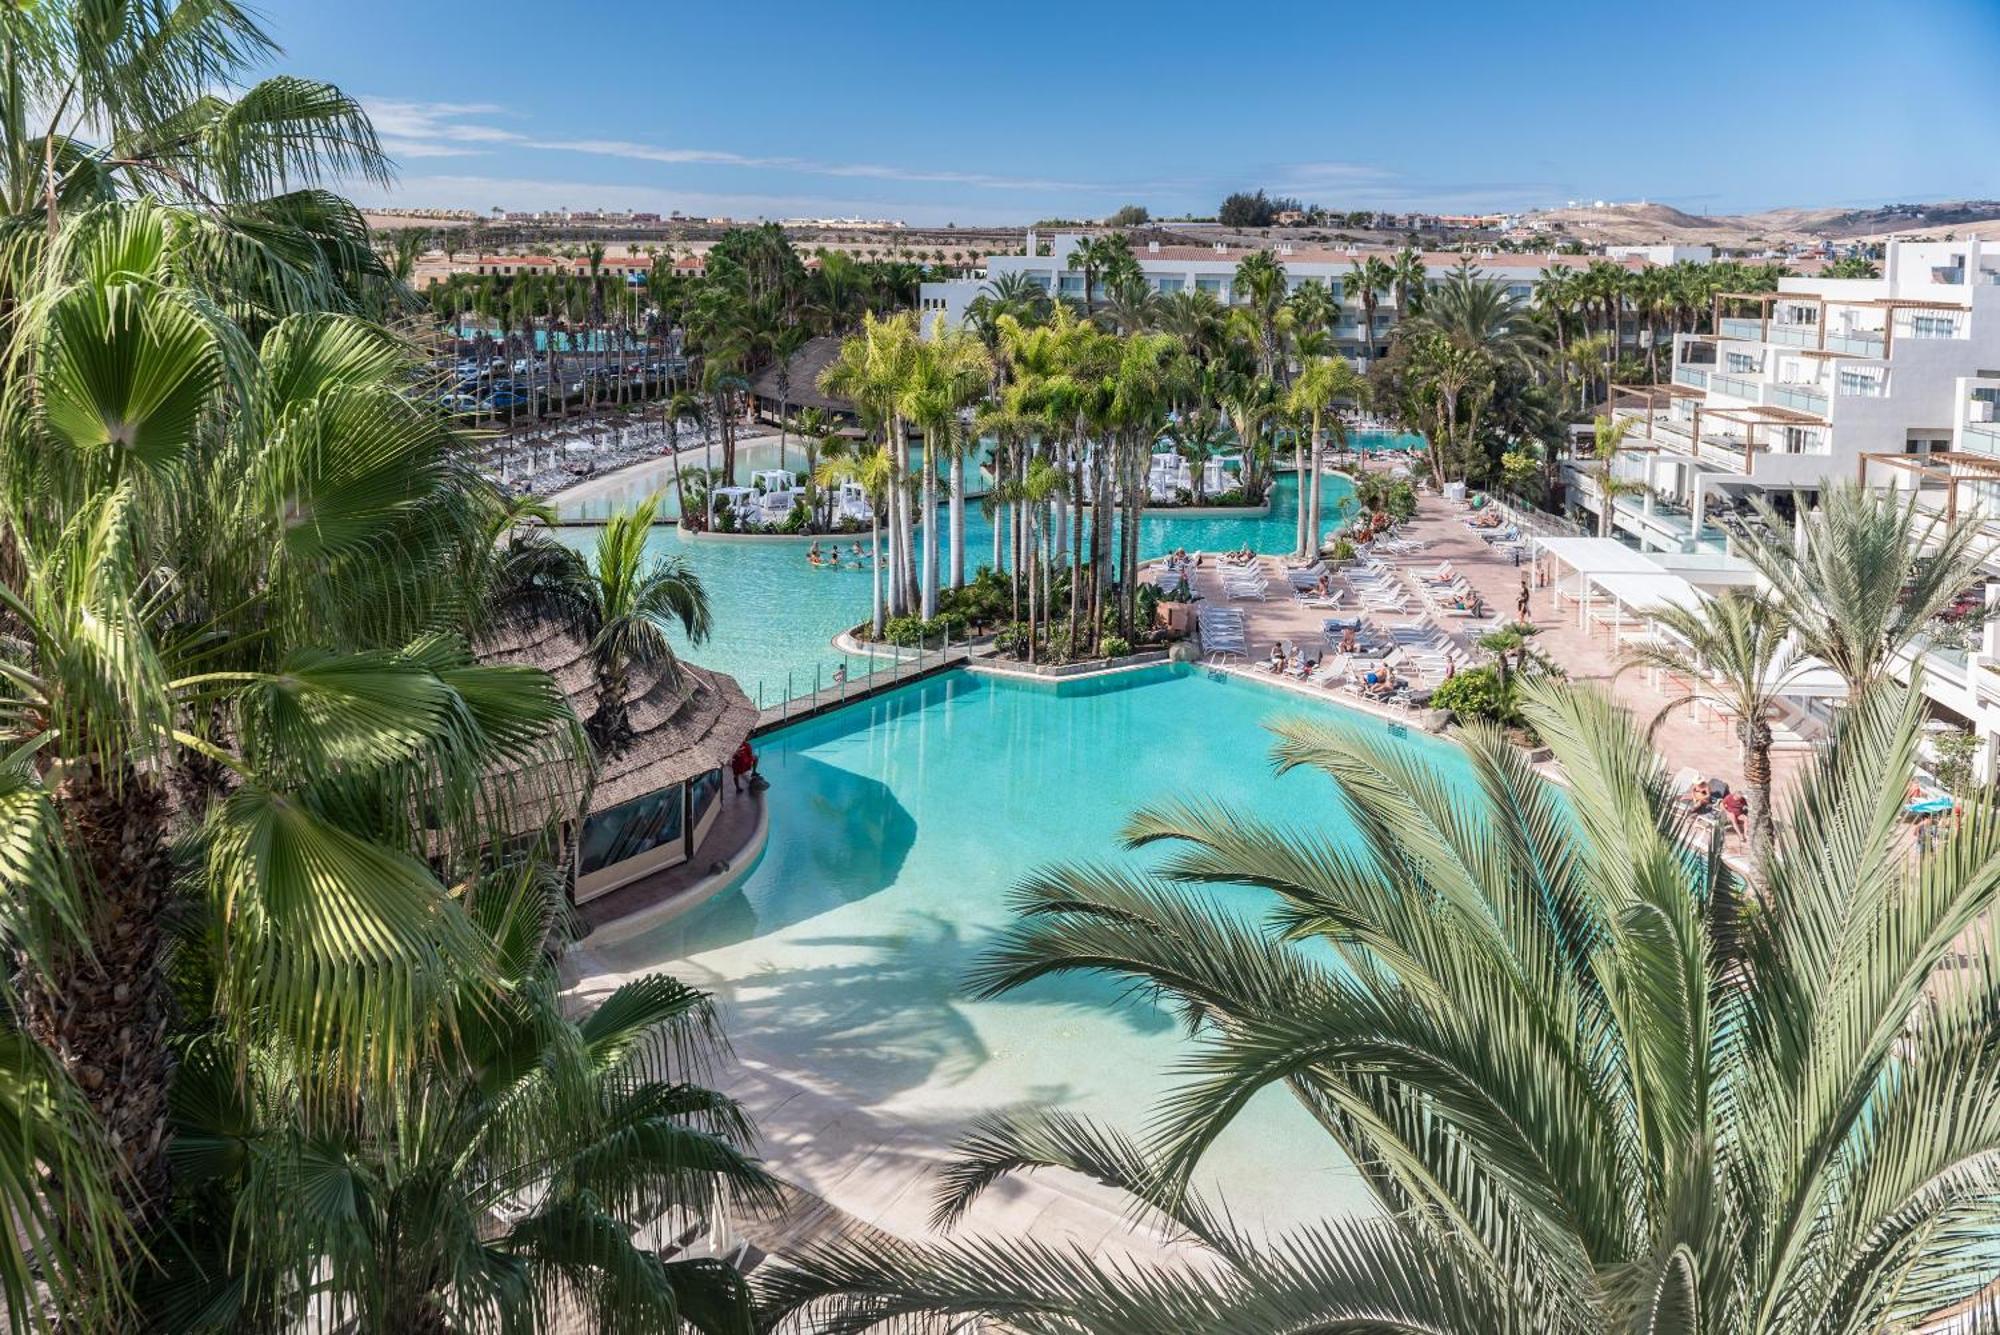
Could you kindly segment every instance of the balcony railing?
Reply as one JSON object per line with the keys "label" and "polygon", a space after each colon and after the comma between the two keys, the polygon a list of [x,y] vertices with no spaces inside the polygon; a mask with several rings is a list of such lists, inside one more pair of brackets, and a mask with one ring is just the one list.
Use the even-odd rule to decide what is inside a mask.
{"label": "balcony railing", "polygon": [[1772,404],[1824,416],[1827,409],[1827,396],[1819,390],[1801,386],[1774,385],[1770,387],[1768,399]]}
{"label": "balcony railing", "polygon": [[1709,378],[1709,389],[1714,392],[1740,397],[1756,402],[1760,400],[1759,382],[1735,376],[1716,374]]}
{"label": "balcony railing", "polygon": [[1709,384],[1709,373],[1701,368],[1689,366],[1680,366],[1675,369],[1673,378],[1676,383],[1696,389],[1706,389]]}
{"label": "balcony railing", "polygon": [[1859,331],[1854,333],[1842,334],[1828,333],[1825,340],[1825,350],[1865,356],[1880,356],[1883,349],[1883,337],[1879,332]]}
{"label": "balcony railing", "polygon": [[1816,347],[1818,342],[1818,330],[1816,326],[1802,325],[1790,325],[1773,323],[1768,330],[1768,342],[1796,347]]}
{"label": "balcony railing", "polygon": [[1976,442],[1969,442],[1973,448],[1985,453],[2000,454],[2000,422],[1969,422],[1964,424],[1967,435],[1982,438]]}
{"label": "balcony railing", "polygon": [[1723,337],[1756,341],[1761,341],[1763,337],[1763,324],[1761,320],[1737,317],[1723,317],[1720,322],[1720,332]]}

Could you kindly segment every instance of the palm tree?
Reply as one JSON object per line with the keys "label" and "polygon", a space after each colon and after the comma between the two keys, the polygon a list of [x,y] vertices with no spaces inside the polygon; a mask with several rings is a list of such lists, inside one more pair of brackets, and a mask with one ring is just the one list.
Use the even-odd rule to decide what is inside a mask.
{"label": "palm tree", "polygon": [[1616,463],[1627,437],[1635,424],[1635,419],[1629,417],[1616,420],[1600,414],[1593,421],[1593,466],[1586,471],[1596,487],[1600,503],[1599,536],[1608,538],[1612,535],[1617,497],[1645,493],[1649,489],[1645,483],[1620,477],[1616,471]]}
{"label": "palm tree", "polygon": [[1216,409],[1203,405],[1185,411],[1167,427],[1167,434],[1179,455],[1189,463],[1192,494],[1197,505],[1203,499],[1207,463],[1215,454],[1223,439],[1221,415]]}
{"label": "palm tree", "polygon": [[1735,717],[1744,751],[1744,776],[1754,880],[1762,885],[1773,848],[1773,818],[1770,713],[1811,664],[1799,651],[1782,608],[1745,591],[1732,591],[1724,596],[1705,600],[1697,607],[1666,605],[1652,612],[1653,620],[1668,636],[1628,647],[1625,652],[1630,664],[1666,672],[1685,683],[1681,694],[1662,709],[1660,718],[1679,706],[1718,699]]}
{"label": "palm tree", "polygon": [[700,1083],[721,1048],[710,999],[661,974],[639,976],[611,991],[585,1016],[564,1007],[554,957],[539,947],[556,928],[561,892],[533,863],[515,872],[519,889],[484,906],[480,924],[500,969],[468,990],[453,1028],[397,1072],[380,1106],[325,1101],[283,1061],[243,1062],[228,1046],[204,1037],[192,1046],[175,1084],[175,1126],[190,1189],[223,1201],[222,1219],[254,1220],[254,1226],[200,1236],[148,1305],[156,1330],[214,1329],[221,1313],[249,1328],[286,1328],[306,1318],[356,1330],[549,1329],[585,1311],[594,1330],[748,1329],[751,1302],[742,1277],[718,1259],[659,1259],[677,1231],[707,1226],[737,1204],[764,1205],[776,1199],[774,1183],[747,1157],[748,1121],[732,1100]]}
{"label": "palm tree", "polygon": [[1247,312],[1255,335],[1254,340],[1261,372],[1267,379],[1283,376],[1279,331],[1288,291],[1288,276],[1282,263],[1271,251],[1259,249],[1250,252],[1237,264],[1232,281],[1232,294],[1241,310]]}
{"label": "palm tree", "polygon": [[968,330],[946,327],[940,318],[909,359],[902,383],[897,387],[896,412],[922,433],[924,445],[921,485],[921,508],[925,525],[922,561],[920,615],[927,621],[935,616],[939,583],[937,565],[937,477],[940,460],[950,460],[952,471],[950,515],[950,559],[953,589],[964,586],[964,457],[968,446],[960,414],[984,395],[994,371],[981,341]]}
{"label": "palm tree", "polygon": [[0,25],[10,77],[0,83],[0,211],[16,222],[33,221],[53,246],[64,214],[139,194],[178,201],[183,224],[203,233],[204,245],[187,247],[185,258],[199,279],[255,295],[269,312],[320,308],[355,309],[364,282],[389,276],[368,241],[366,224],[348,202],[317,187],[344,178],[386,187],[392,173],[359,102],[328,83],[279,74],[242,88],[241,78],[270,63],[279,50],[249,14],[233,5],[186,0],[105,9],[75,0],[57,0],[7,14]]}
{"label": "palm tree", "polygon": [[849,480],[859,483],[868,497],[870,510],[872,595],[871,620],[873,637],[880,641],[885,629],[884,575],[881,536],[882,516],[898,471],[887,445],[865,454],[830,457],[824,461],[814,478],[818,485],[830,490]]}
{"label": "palm tree", "polygon": [[[1372,254],[1353,260],[1351,273],[1346,280],[1345,291],[1357,297],[1362,305],[1364,338],[1363,359],[1364,365],[1374,362],[1376,345],[1375,318],[1381,292],[1393,287],[1396,280],[1395,270],[1379,256]],[[1399,311],[1399,318],[1408,318],[1409,311]]]}
{"label": "palm tree", "polygon": [[1742,527],[1736,548],[1759,571],[1769,596],[1783,611],[1806,650],[1841,675],[1851,699],[1885,676],[1900,658],[1915,651],[1933,619],[1978,579],[1993,550],[1976,519],[1950,519],[1922,508],[1916,492],[1904,498],[1849,482],[1822,489],[1818,506],[1790,525],[1760,501],[1759,521]]}
{"label": "palm tree", "polygon": [[[910,379],[919,343],[914,312],[905,312],[885,318],[865,314],[860,332],[843,340],[839,357],[821,373],[818,384],[823,393],[854,403],[863,420],[882,433],[891,468],[885,500],[889,508],[889,540],[892,577],[889,582],[889,609],[900,616],[914,600],[914,567],[907,498],[903,482],[908,433],[899,402]],[[1011,317],[1001,317],[1002,326],[1011,325]]]}
{"label": "palm tree", "polygon": [[678,659],[669,638],[669,628],[677,623],[692,643],[702,643],[712,627],[708,597],[699,575],[680,556],[647,556],[646,549],[657,519],[660,495],[656,492],[630,509],[614,513],[606,522],[589,557],[566,547],[571,557],[531,581],[505,591],[511,610],[558,624],[583,643],[593,667],[597,704],[585,727],[596,752],[603,757],[615,756],[629,746],[635,734],[630,719],[633,668],[647,668],[670,680],[679,673]]}
{"label": "palm tree", "polygon": [[1427,269],[1421,253],[1414,246],[1404,246],[1389,262],[1392,288],[1397,306],[1399,320],[1408,320],[1422,314],[1422,308],[1427,287]]}
{"label": "palm tree", "polygon": [[[995,996],[1069,972],[1108,975],[1178,1014],[1193,1035],[1180,1082],[1142,1140],[1060,1110],[1022,1109],[983,1118],[942,1178],[933,1218],[947,1228],[988,1188],[1024,1171],[1080,1175],[1115,1188],[1198,1258],[1142,1269],[1024,1236],[880,1247],[837,1241],[778,1267],[761,1285],[768,1321],[798,1313],[835,1332],[901,1319],[989,1316],[1014,1329],[1097,1335],[1151,1330],[1609,1333],[1666,1329],[1736,1333],[1913,1330],[1964,1302],[1968,1325],[1993,1317],[1991,1234],[2000,1223],[1989,1158],[2000,1133],[2000,1027],[1990,1007],[2000,968],[1985,944],[1962,962],[1963,935],[1993,911],[2000,880],[2000,816],[1983,797],[1931,858],[1908,857],[1899,819],[1923,714],[1915,693],[1885,689],[1849,710],[1806,773],[1770,863],[1770,891],[1748,912],[1724,868],[1691,857],[1661,763],[1634,725],[1600,694],[1534,680],[1523,685],[1523,713],[1574,781],[1559,795],[1493,724],[1465,729],[1469,782],[1440,784],[1431,765],[1389,739],[1302,719],[1277,725],[1279,766],[1321,770],[1354,820],[1353,836],[1269,824],[1214,802],[1164,804],[1132,818],[1127,843],[1180,845],[1154,872],[1101,863],[1031,876],[1015,899],[1024,916],[971,976],[975,995]],[[1246,1104],[1263,1092],[1297,1098],[1371,1190],[1377,1213],[1310,1224],[1270,1242],[1245,1231],[1189,1181]]]}
{"label": "palm tree", "polygon": [[1497,363],[1509,363],[1525,369],[1539,360],[1546,349],[1521,303],[1468,264],[1462,263],[1428,294],[1424,313],[1408,327],[1436,329],[1461,347],[1479,349]]}
{"label": "palm tree", "polygon": [[[39,1119],[87,1109],[87,1125],[30,1123],[1,1189],[15,1214],[0,1244],[0,1287],[23,1280],[22,1246],[40,1246],[59,1303],[90,1306],[117,1288],[106,1256],[132,1240],[155,1249],[171,1197],[167,1100],[182,1015],[206,1006],[201,1025],[234,1042],[254,1033],[285,1044],[331,1096],[344,1096],[417,1048],[450,981],[481,967],[460,896],[477,891],[476,849],[496,834],[488,775],[517,768],[549,811],[575,770],[565,701],[543,673],[473,665],[461,634],[470,621],[464,555],[486,540],[499,497],[475,478],[462,445],[436,413],[409,399],[407,350],[387,332],[346,315],[287,316],[253,341],[186,278],[182,215],[143,202],[75,211],[32,271],[15,273],[7,365],[34,363],[0,430],[0,620],[0,729],[5,733],[13,982],[0,1050]],[[17,1286],[6,1294],[11,1317],[25,1321],[36,1302]],[[175,978],[167,974],[169,928],[177,927]],[[76,1178],[36,1180],[35,1163]]]}
{"label": "palm tree", "polygon": [[[1325,439],[1323,429],[1326,414],[1338,400],[1359,401],[1367,386],[1342,357],[1320,357],[1305,364],[1288,397],[1289,409],[1308,423],[1311,448],[1309,464],[1296,460],[1301,468],[1300,511],[1297,554],[1304,558],[1318,550],[1321,518],[1321,492]],[[1344,444],[1345,430],[1337,415],[1333,420],[1334,435]]]}
{"label": "palm tree", "polygon": [[1122,233],[1114,233],[1100,236],[1083,237],[1069,255],[1066,263],[1067,269],[1081,272],[1084,292],[1083,309],[1087,313],[1094,309],[1097,280],[1120,262],[1121,255],[1127,262],[1131,259],[1129,247]]}

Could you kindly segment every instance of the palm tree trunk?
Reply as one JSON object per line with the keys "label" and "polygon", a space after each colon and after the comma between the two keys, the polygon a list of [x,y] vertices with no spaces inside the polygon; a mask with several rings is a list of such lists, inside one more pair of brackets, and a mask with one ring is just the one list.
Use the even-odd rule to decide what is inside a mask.
{"label": "palm tree trunk", "polygon": [[871,603],[872,636],[878,641],[883,637],[885,624],[883,600],[883,580],[880,506],[871,505],[872,598]]}
{"label": "palm tree trunk", "polygon": [[1311,457],[1310,494],[1306,501],[1308,516],[1308,541],[1306,554],[1309,558],[1317,554],[1320,543],[1322,516],[1322,478],[1324,447],[1324,439],[1319,415],[1315,412]]}
{"label": "palm tree trunk", "polygon": [[937,476],[936,457],[930,431],[927,431],[921,475],[921,518],[931,525],[923,533],[921,560],[921,588],[920,615],[927,621],[936,616],[938,587],[937,550],[935,523]]}
{"label": "palm tree trunk", "polygon": [[1295,554],[1301,558],[1308,554],[1307,536],[1309,517],[1305,503],[1308,478],[1305,469],[1304,443],[1295,425],[1293,429],[1294,447],[1294,470],[1299,506],[1295,519]]}
{"label": "palm tree trunk", "polygon": [[1772,774],[1770,754],[1772,735],[1769,723],[1760,716],[1746,720],[1745,780],[1752,883],[1762,886],[1774,843],[1774,821],[1772,807]]}
{"label": "palm tree trunk", "polygon": [[66,842],[93,892],[89,953],[69,951],[50,962],[49,970],[23,969],[19,1003],[21,1026],[62,1064],[97,1116],[98,1123],[126,1171],[113,1180],[130,1220],[142,1227],[157,1217],[167,1204],[167,1093],[173,1067],[166,1041],[170,1000],[161,974],[162,918],[172,890],[171,856],[163,834],[169,823],[167,794],[156,780],[130,771],[108,777],[92,762],[71,765],[56,786],[55,796]]}
{"label": "palm tree trunk", "polygon": [[[961,451],[951,460],[950,479],[950,587],[956,590],[965,586],[966,491],[967,486],[965,453]],[[996,538],[996,566],[997,562],[997,542]]]}

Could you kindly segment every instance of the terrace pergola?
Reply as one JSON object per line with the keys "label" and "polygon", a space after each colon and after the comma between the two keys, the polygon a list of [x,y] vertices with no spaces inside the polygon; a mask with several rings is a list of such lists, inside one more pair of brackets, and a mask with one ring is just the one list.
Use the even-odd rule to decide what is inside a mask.
{"label": "terrace pergola", "polygon": [[2000,458],[1963,451],[1941,451],[1923,455],[1864,453],[1859,458],[1857,480],[1864,486],[1869,483],[1871,467],[1879,467],[1914,477],[1913,489],[1942,486],[1945,493],[1944,515],[1947,522],[1956,521],[1959,509],[1959,490],[1962,485],[1987,486],[2000,493]]}
{"label": "terrace pergola", "polygon": [[1846,354],[1871,358],[1887,358],[1892,344],[1896,316],[1899,311],[1924,310],[1964,312],[1970,309],[1964,303],[1933,299],[1892,297],[1847,299],[1795,292],[1725,292],[1714,295],[1711,328],[1723,337],[1724,302],[1756,303],[1758,307],[1759,342],[1771,342],[1771,318],[1773,305],[1782,302],[1817,308],[1815,342],[1813,348],[1800,350],[1829,355],[1841,355],[1840,350],[1826,349],[1828,321],[1825,314],[1829,305],[1850,309],[1881,310],[1884,314],[1881,350]]}
{"label": "terrace pergola", "polygon": [[[1741,427],[1744,433],[1744,472],[1746,476],[1754,475],[1754,458],[1760,448],[1757,431],[1790,426],[1827,426],[1827,418],[1797,410],[1771,405],[1749,405],[1744,407],[1714,408],[1708,409],[1709,420],[1725,422]],[[1767,438],[1760,447],[1769,451]]]}
{"label": "terrace pergola", "polygon": [[1700,416],[1706,395],[1701,391],[1674,384],[1637,385],[1614,383],[1609,386],[1608,407],[1613,411],[1636,411],[1643,408],[1645,415],[1644,439],[1650,442],[1655,439],[1654,426],[1660,408],[1670,408],[1677,402],[1688,399],[1696,400],[1692,438],[1698,441]]}

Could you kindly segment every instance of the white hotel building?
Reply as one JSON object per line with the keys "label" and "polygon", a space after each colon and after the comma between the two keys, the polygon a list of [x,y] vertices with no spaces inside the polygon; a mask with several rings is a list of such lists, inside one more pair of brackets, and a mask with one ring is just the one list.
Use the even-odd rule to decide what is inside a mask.
{"label": "white hotel building", "polygon": [[[1963,241],[1890,243],[1878,279],[1784,278],[1775,293],[1725,295],[1718,299],[1713,334],[1676,336],[1670,385],[1613,387],[1612,412],[1633,422],[1618,473],[1649,488],[1643,495],[1617,497],[1614,528],[1644,549],[1665,552],[1721,551],[1721,533],[1694,520],[1731,507],[1748,493],[1792,493],[1805,500],[1829,479],[1858,478],[1874,484],[1919,488],[1948,509],[1979,503],[2000,518],[2000,423],[1993,422],[2000,378],[2000,248]],[[1602,505],[1586,468],[1571,468],[1572,499],[1595,517]]]}
{"label": "white hotel building", "polygon": [[[1922,505],[1947,515],[1989,517],[1997,555],[1988,562],[1987,604],[2000,601],[2000,246],[1968,241],[1889,243],[1878,279],[1786,278],[1774,294],[1739,294],[1719,302],[1714,335],[1681,335],[1675,341],[1672,384],[1614,389],[1614,412],[1635,422],[1617,472],[1652,489],[1647,494],[1617,497],[1614,526],[1619,535],[1697,584],[1754,582],[1745,564],[1728,556],[1722,532],[1694,521],[1755,493],[1809,505],[1819,487],[1848,478],[1917,495]],[[2000,621],[1990,621],[1965,644],[1932,643],[1903,661],[1901,672],[1921,667],[1926,696],[1974,730],[1983,743],[1978,765],[1985,775],[2000,773]],[[1572,499],[1596,521],[1601,503],[1585,463],[1568,467]]]}
{"label": "white hotel building", "polygon": [[[981,275],[921,284],[919,314],[927,322],[937,313],[956,324],[992,279],[1019,272],[1053,295],[1081,300],[1084,295],[1083,274],[1068,264],[1083,236],[1064,233],[1053,236],[1049,255],[1037,255],[1038,234],[1029,231],[1025,255],[988,256]],[[1236,300],[1233,289],[1235,268],[1252,248],[1218,243],[1211,246],[1179,246],[1144,241],[1131,248],[1147,283],[1160,294],[1205,290],[1227,306]],[[1306,280],[1326,281],[1342,309],[1333,337],[1340,352],[1358,362],[1366,356],[1362,301],[1349,284],[1356,262],[1370,254],[1392,259],[1394,251],[1279,245],[1272,248],[1293,287]],[[1428,281],[1437,282],[1463,261],[1523,302],[1530,300],[1536,280],[1551,267],[1583,268],[1599,257],[1535,254],[1424,252]],[[1390,334],[1399,316],[1393,290],[1378,293],[1374,329],[1375,357],[1386,353]],[[1641,252],[1614,258],[1614,262],[1636,271],[1657,261]],[[1637,343],[1638,329],[1635,322],[1620,332],[1627,342]],[[1708,258],[1707,248],[1695,248],[1682,258]]]}

